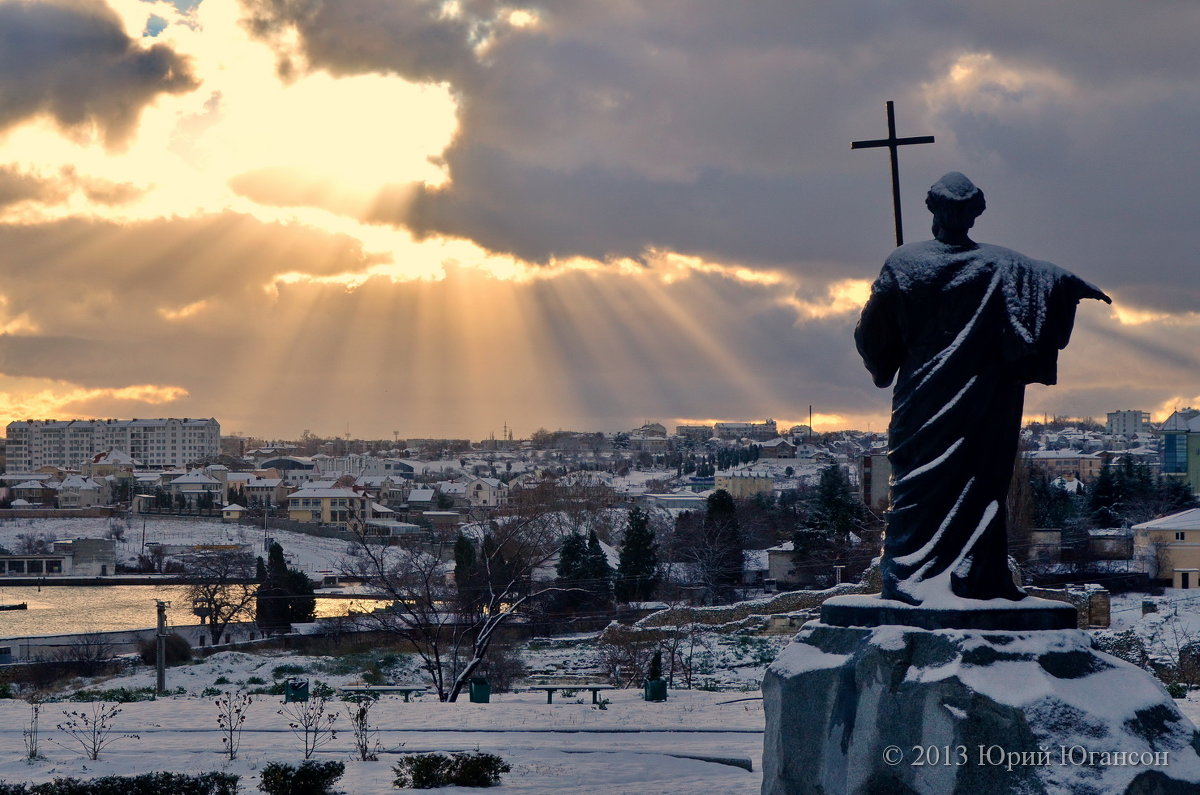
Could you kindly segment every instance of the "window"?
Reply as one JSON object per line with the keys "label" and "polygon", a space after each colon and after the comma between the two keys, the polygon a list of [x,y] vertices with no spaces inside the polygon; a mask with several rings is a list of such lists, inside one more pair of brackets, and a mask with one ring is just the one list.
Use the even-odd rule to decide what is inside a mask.
{"label": "window", "polygon": [[1186,445],[1186,435],[1170,433],[1163,436],[1163,459],[1162,472],[1167,473],[1181,474],[1187,472]]}
{"label": "window", "polygon": [[1175,541],[1186,541],[1186,531],[1176,531],[1175,536]]}

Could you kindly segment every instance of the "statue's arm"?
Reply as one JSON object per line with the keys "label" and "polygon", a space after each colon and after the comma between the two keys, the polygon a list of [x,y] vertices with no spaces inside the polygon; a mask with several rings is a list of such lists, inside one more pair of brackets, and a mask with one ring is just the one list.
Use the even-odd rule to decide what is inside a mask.
{"label": "statue's arm", "polygon": [[1101,300],[1108,304],[1112,305],[1112,299],[1105,293],[1097,287],[1086,281],[1078,279],[1078,300],[1090,299],[1095,300]]}
{"label": "statue's arm", "polygon": [[886,387],[890,385],[902,361],[902,339],[896,314],[899,291],[894,279],[886,268],[872,287],[871,295],[864,307],[854,334],[857,348],[877,387]]}

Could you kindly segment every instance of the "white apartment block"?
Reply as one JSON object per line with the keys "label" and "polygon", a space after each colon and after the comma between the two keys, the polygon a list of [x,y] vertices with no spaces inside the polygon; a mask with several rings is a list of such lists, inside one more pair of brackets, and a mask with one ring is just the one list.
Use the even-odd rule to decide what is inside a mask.
{"label": "white apartment block", "polygon": [[193,461],[218,455],[220,451],[220,425],[215,419],[161,418],[122,420],[30,420],[10,422],[7,427],[7,467],[9,472],[32,472],[44,466],[74,468],[101,453],[111,450],[123,451],[147,467],[182,467]]}
{"label": "white apartment block", "polygon": [[1149,433],[1151,429],[1149,412],[1138,410],[1119,410],[1107,413],[1106,433],[1113,435],[1120,435],[1131,436],[1135,434],[1142,434]]}

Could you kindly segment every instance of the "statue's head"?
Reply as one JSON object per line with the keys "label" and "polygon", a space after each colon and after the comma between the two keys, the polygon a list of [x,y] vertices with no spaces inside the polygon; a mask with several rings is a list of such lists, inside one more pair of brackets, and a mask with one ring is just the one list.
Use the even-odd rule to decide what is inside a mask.
{"label": "statue's head", "polygon": [[948,172],[931,187],[926,197],[926,205],[933,215],[933,235],[940,241],[950,243],[969,243],[966,233],[973,226],[975,219],[987,208],[983,192],[964,175],[958,172]]}

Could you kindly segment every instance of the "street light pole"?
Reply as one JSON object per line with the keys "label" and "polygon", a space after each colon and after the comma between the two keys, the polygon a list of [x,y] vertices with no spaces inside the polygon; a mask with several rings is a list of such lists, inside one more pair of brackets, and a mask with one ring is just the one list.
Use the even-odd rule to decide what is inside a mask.
{"label": "street light pole", "polygon": [[166,614],[166,609],[170,606],[170,602],[156,600],[157,614],[156,655],[156,689],[157,695],[165,695],[166,691],[165,678]]}

